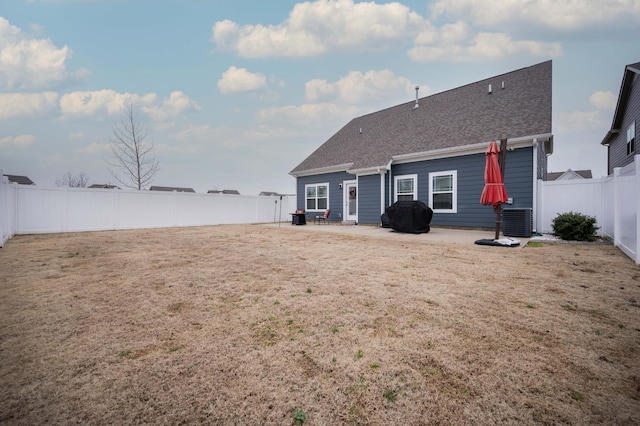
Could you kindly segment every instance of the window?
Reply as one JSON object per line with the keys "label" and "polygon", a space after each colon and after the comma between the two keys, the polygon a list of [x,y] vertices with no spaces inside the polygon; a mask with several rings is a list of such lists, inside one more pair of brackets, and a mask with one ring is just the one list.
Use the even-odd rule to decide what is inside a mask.
{"label": "window", "polygon": [[403,175],[395,177],[395,201],[413,200],[417,200],[417,175]]}
{"label": "window", "polygon": [[627,132],[627,143],[626,145],[627,155],[633,155],[635,151],[635,122],[634,122],[628,127]]}
{"label": "window", "polygon": [[329,202],[328,201],[328,183],[305,185],[306,201],[306,210],[312,211],[316,210],[321,211],[328,209]]}
{"label": "window", "polygon": [[436,213],[457,213],[457,171],[444,171],[442,172],[437,172],[429,173],[429,207]]}

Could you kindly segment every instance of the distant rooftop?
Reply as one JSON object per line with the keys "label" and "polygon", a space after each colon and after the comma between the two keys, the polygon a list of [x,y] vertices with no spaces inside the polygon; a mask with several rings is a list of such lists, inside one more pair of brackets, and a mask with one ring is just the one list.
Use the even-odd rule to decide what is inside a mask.
{"label": "distant rooftop", "polygon": [[191,188],[174,187],[162,186],[152,186],[148,189],[151,191],[159,191],[174,192],[172,191],[179,192],[186,192],[195,193],[195,190]]}
{"label": "distant rooftop", "polygon": [[580,179],[592,179],[592,170],[575,170],[568,169],[567,171],[561,172],[547,172],[547,181],[561,180]]}
{"label": "distant rooftop", "polygon": [[35,183],[29,178],[25,176],[12,175],[8,175],[6,174],[2,176],[6,176],[10,182],[25,185],[35,185]]}
{"label": "distant rooftop", "polygon": [[109,184],[93,184],[88,187],[88,188],[92,188],[109,189],[120,189],[118,186]]}
{"label": "distant rooftop", "polygon": [[220,194],[218,193],[226,194],[241,195],[239,191],[230,189],[227,189],[223,190],[208,190],[208,193],[213,194]]}

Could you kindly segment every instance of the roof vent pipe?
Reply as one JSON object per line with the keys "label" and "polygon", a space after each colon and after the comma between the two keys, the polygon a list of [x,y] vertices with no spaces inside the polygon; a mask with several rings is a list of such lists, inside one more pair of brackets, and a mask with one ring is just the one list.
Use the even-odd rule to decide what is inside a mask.
{"label": "roof vent pipe", "polygon": [[419,102],[418,98],[419,94],[419,86],[415,86],[416,95],[415,106],[414,104],[414,109],[419,108]]}
{"label": "roof vent pipe", "polygon": [[501,83],[501,88],[504,89],[505,87],[505,83],[503,80]]}
{"label": "roof vent pipe", "polygon": [[491,94],[492,92],[492,86],[490,83],[488,86],[488,94]]}

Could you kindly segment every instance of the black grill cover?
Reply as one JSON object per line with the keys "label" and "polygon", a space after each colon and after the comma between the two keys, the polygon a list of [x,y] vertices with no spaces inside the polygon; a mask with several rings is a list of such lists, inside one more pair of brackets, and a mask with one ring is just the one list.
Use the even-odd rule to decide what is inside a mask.
{"label": "black grill cover", "polygon": [[433,213],[432,209],[422,202],[415,200],[410,201],[398,201],[387,208],[385,213],[388,219],[389,224],[392,229],[398,232],[411,233],[426,233],[430,231],[430,223],[432,219]]}
{"label": "black grill cover", "polygon": [[381,216],[381,227],[384,228],[391,228],[388,217],[386,213],[383,213]]}

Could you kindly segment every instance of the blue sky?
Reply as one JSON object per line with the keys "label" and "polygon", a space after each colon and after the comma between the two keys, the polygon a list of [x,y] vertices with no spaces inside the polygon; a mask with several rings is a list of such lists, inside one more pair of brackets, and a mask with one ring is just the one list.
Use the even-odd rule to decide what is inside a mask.
{"label": "blue sky", "polygon": [[414,86],[419,85],[421,97],[551,59],[553,63],[553,129],[556,150],[549,160],[549,171],[591,169],[595,177],[606,175],[606,149],[599,144],[611,123],[625,65],[640,61],[640,0],[449,0],[386,2],[361,2],[350,0],[287,1],[125,0],[4,0],[0,5],[0,168],[6,174],[27,175],[40,186],[51,186],[67,172],[88,174],[90,183],[116,183],[107,166],[112,127],[118,123],[127,104],[135,107],[161,166],[153,185],[192,187],[199,193],[212,189],[236,189],[245,194],[257,194],[261,191],[295,192],[295,182],[287,173],[353,117],[415,99]]}

